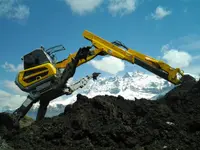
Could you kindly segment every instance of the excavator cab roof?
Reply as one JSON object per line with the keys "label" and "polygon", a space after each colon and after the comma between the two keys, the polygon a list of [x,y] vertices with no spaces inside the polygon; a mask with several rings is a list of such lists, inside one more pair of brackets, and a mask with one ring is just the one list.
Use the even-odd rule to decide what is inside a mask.
{"label": "excavator cab roof", "polygon": [[65,50],[65,48],[61,45],[56,45],[58,46],[51,47],[46,50],[45,49],[45,48],[41,46],[40,48],[36,49],[29,53],[23,56],[22,58],[24,66],[24,70],[25,69],[31,68],[45,63],[55,63],[55,57],[54,53],[59,52],[57,51]]}
{"label": "excavator cab roof", "polygon": [[52,60],[50,56],[47,55],[49,54],[44,53],[46,52],[41,49],[37,49],[35,50],[34,50],[31,52],[23,56],[22,61],[23,59],[24,69],[26,69],[30,68],[46,63],[52,63]]}

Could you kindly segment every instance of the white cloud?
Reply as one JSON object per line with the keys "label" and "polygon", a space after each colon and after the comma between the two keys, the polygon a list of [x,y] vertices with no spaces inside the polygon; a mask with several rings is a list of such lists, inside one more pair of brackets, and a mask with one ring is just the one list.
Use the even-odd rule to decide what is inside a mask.
{"label": "white cloud", "polygon": [[[26,100],[28,93],[26,93],[22,91],[17,87],[13,81],[9,81],[7,80],[3,82],[5,87],[10,90],[12,91],[12,93],[10,92],[5,91],[1,89],[0,90],[0,112],[3,107],[8,107],[12,109],[15,109],[21,106],[22,103]],[[76,95],[73,96],[73,98],[68,98],[68,97],[64,95],[65,96],[61,96],[55,99],[50,102],[51,105],[56,104],[61,104],[66,105],[75,101]],[[33,107],[39,105],[38,101],[37,103],[35,103]]]}
{"label": "white cloud", "polygon": [[169,50],[170,49],[170,45],[168,44],[164,45],[163,45],[161,49],[161,52],[165,52]]}
{"label": "white cloud", "polygon": [[19,0],[0,0],[0,17],[4,17],[10,19],[15,19],[20,20],[27,19],[29,17],[30,13],[29,7],[23,4],[21,4]]}
{"label": "white cloud", "polygon": [[179,68],[188,67],[192,61],[192,57],[189,53],[182,51],[181,51],[174,49],[170,49],[172,50],[165,51],[163,56],[162,58],[167,61],[168,64],[173,67],[177,68],[177,67]]}
{"label": "white cloud", "polygon": [[[15,109],[21,106],[24,101],[26,100],[27,96],[24,96],[16,94],[11,94],[7,92],[0,89],[0,110],[1,112],[2,108],[6,108],[9,107],[11,109]],[[52,105],[61,104],[66,105],[74,103],[76,100],[76,94],[73,95],[69,97],[64,95],[65,96],[61,96],[51,101],[50,103],[51,107]],[[39,106],[39,102],[37,102],[32,106],[35,107]]]}
{"label": "white cloud", "polygon": [[151,14],[152,18],[156,20],[160,20],[169,15],[173,12],[171,11],[166,9],[166,8],[159,6],[158,6],[155,11],[155,12]]}
{"label": "white cloud", "polygon": [[14,95],[0,89],[0,104],[1,108],[4,107],[8,106],[9,107],[12,109],[14,109],[20,106],[26,98],[26,96],[16,95]]}
{"label": "white cloud", "polygon": [[6,80],[2,83],[4,83],[4,87],[5,87],[10,90],[16,94],[23,96],[26,95],[24,96],[29,95],[27,93],[22,91],[15,83],[14,81]]}
{"label": "white cloud", "polygon": [[74,13],[77,13],[81,15],[92,12],[93,11],[99,6],[102,4],[103,0],[65,0],[66,4],[68,4],[71,8]]}
{"label": "white cloud", "polygon": [[123,71],[125,67],[125,63],[121,60],[117,58],[110,56],[109,57],[105,57],[100,60],[93,60],[89,62],[94,68],[95,66],[95,68],[108,73],[113,74],[117,74],[118,72]]}
{"label": "white cloud", "polygon": [[0,97],[9,97],[10,95],[10,94],[2,90],[0,90]]}
{"label": "white cloud", "polygon": [[[78,15],[83,15],[87,13],[91,13],[92,12],[105,2],[105,0],[64,0],[66,4],[70,6],[71,10],[75,13],[80,14]],[[108,11],[114,16],[118,14],[122,16],[126,14],[129,14],[136,10],[136,6],[139,0],[109,0],[108,3]]]}
{"label": "white cloud", "polygon": [[26,96],[29,94],[22,91],[17,87],[13,81],[6,80],[1,83],[3,87],[4,87],[10,91],[12,92],[8,92],[0,89],[0,109],[4,107],[8,107],[7,106],[11,108],[12,109],[14,109],[18,107],[23,103],[26,98]]}
{"label": "white cloud", "polygon": [[2,69],[3,67],[6,71],[11,72],[17,72],[21,70],[23,70],[23,65],[22,64],[18,64],[16,67],[14,64],[11,64],[7,62],[4,62],[6,63],[2,65]]}
{"label": "white cloud", "polygon": [[[6,80],[2,82],[2,86],[8,89],[5,91],[1,89],[0,90],[0,112],[3,107],[8,107],[12,109],[15,109],[21,106],[22,103],[26,100],[28,93],[22,91],[17,87],[13,81]],[[61,104],[66,105],[70,103],[74,102],[75,98],[76,95],[73,96],[73,99],[68,97],[64,95],[65,96],[61,96],[55,99],[50,102],[51,105],[56,104]],[[37,103],[35,103],[33,107],[39,105],[38,101]],[[7,92],[7,90],[9,91],[11,92]],[[71,80],[70,82],[72,82]]]}
{"label": "white cloud", "polygon": [[168,44],[167,44],[163,46],[162,45],[161,51],[163,54],[164,55],[160,58],[166,61],[169,65],[175,68],[179,68],[183,70],[186,73],[192,74],[198,76],[200,73],[200,65],[198,60],[200,59],[200,55],[196,55],[189,52],[183,50],[179,50],[173,47],[172,43]]}
{"label": "white cloud", "polygon": [[185,68],[184,67],[184,72],[187,73],[200,77],[200,65],[192,65],[192,66]]}
{"label": "white cloud", "polygon": [[110,3],[109,4],[108,9],[111,14],[115,15],[120,14],[122,16],[126,14],[129,14],[133,12],[134,10],[135,12],[137,1],[138,0],[109,0]]}

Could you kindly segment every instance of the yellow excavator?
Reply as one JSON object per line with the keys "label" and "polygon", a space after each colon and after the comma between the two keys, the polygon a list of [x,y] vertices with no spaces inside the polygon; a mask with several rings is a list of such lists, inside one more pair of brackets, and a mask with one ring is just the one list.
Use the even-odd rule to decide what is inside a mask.
{"label": "yellow excavator", "polygon": [[133,64],[136,64],[143,68],[176,85],[181,84],[184,73],[180,68],[174,68],[162,61],[158,60],[127,47],[119,41],[110,42],[86,30],[83,33],[83,37],[91,42],[91,46],[83,47],[78,50],[79,51],[69,55],[68,58],[58,62],[55,57],[55,53],[59,51],[65,50],[64,46],[60,45],[55,46],[48,49],[41,47],[23,56],[22,58],[24,65],[24,70],[20,71],[17,76],[15,82],[18,87],[23,91],[29,94],[23,104],[11,114],[1,113],[0,118],[0,125],[6,127],[6,129],[11,130],[19,127],[19,122],[27,113],[31,108],[34,103],[40,101],[40,107],[38,111],[38,115],[36,120],[41,120],[44,116],[46,112],[47,107],[50,101],[56,98],[65,94],[68,95],[74,91],[85,86],[90,79],[96,80],[100,73],[94,73],[91,75],[84,78],[70,86],[67,86],[66,84],[69,78],[73,76],[77,67],[93,59],[97,56],[105,56],[110,55],[117,58],[128,61]]}

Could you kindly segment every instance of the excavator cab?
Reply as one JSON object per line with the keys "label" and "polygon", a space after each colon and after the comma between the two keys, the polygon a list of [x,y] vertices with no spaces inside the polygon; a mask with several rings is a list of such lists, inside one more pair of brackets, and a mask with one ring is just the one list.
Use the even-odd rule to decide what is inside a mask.
{"label": "excavator cab", "polygon": [[[18,87],[23,91],[28,92],[29,94],[23,104],[12,114],[14,118],[12,118],[5,114],[5,115],[0,113],[0,137],[1,135],[1,126],[6,126],[6,128],[10,130],[13,126],[18,123],[21,118],[29,111],[33,104],[39,99],[44,99],[49,101],[60,96],[65,93],[70,94],[74,91],[78,89],[83,87],[91,77],[94,79],[100,74],[95,73],[90,77],[88,76],[69,87],[64,86],[69,78],[72,77],[75,72],[74,68],[79,66],[93,59],[98,55],[103,56],[110,55],[119,59],[128,61],[132,64],[136,64],[166,80],[176,85],[181,85],[184,81],[184,72],[178,68],[174,68],[164,62],[160,60],[157,60],[152,57],[148,56],[137,51],[127,47],[119,41],[110,42],[86,30],[83,33],[83,37],[91,42],[92,46],[81,48],[76,52],[69,55],[66,59],[56,62],[54,53],[61,51],[66,49],[62,45],[58,45],[50,48],[46,50],[42,47],[31,52],[23,56],[24,70],[20,71],[17,76],[15,82]],[[75,66],[70,62],[75,62],[76,66]],[[64,69],[63,73],[60,72],[61,69]],[[94,48],[93,51],[89,49]],[[10,125],[13,125],[11,128]]]}
{"label": "excavator cab", "polygon": [[32,52],[27,54],[22,58],[24,66],[24,69],[28,69],[34,67],[47,63],[52,63],[52,59],[41,49],[37,49],[33,51]]}
{"label": "excavator cab", "polygon": [[55,66],[56,62],[55,56],[54,53],[65,49],[62,45],[58,45],[45,50],[41,45],[41,48],[33,50],[33,51],[27,54],[22,57],[24,68],[24,70],[20,71],[17,76],[15,82],[16,84],[22,91],[27,92],[33,91],[35,88],[49,81],[53,81],[52,77],[53,78],[57,78],[56,77],[58,74],[58,72]]}
{"label": "excavator cab", "polygon": [[51,47],[46,50],[45,49],[42,45],[39,49],[36,49],[33,51],[23,56],[22,59],[24,63],[24,69],[28,69],[42,64],[49,63],[55,64],[56,62],[56,58],[54,54],[55,53],[62,50],[65,50],[65,47],[62,45],[56,45],[58,46]]}

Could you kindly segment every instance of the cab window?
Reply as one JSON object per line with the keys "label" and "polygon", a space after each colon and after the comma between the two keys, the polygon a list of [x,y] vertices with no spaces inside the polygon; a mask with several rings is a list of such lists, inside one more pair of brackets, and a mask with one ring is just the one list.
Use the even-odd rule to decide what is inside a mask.
{"label": "cab window", "polygon": [[36,50],[24,56],[24,69],[26,69],[40,65],[46,63],[50,62],[50,61],[47,57],[43,51],[38,49],[39,50]]}

